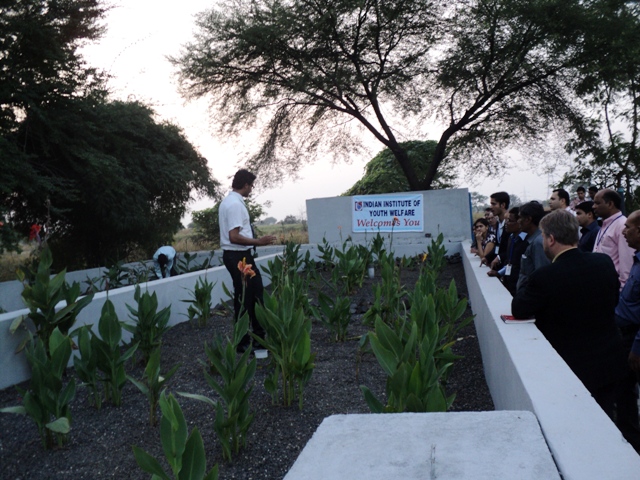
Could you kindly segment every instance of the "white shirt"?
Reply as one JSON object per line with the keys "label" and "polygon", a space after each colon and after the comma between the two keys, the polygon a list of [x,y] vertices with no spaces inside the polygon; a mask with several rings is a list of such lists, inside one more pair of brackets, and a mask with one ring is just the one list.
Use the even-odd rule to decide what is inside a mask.
{"label": "white shirt", "polygon": [[220,204],[219,209],[220,243],[223,250],[240,251],[248,250],[250,246],[230,243],[229,232],[234,229],[240,227],[239,234],[244,237],[253,238],[249,214],[243,198],[239,193],[232,191],[228,196],[224,198]]}

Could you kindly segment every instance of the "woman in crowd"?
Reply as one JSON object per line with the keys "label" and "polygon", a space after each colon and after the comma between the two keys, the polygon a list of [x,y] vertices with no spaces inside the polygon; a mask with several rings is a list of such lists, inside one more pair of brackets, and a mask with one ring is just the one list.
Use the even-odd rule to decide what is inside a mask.
{"label": "woman in crowd", "polygon": [[495,234],[490,231],[490,225],[488,220],[484,218],[476,220],[473,227],[475,238],[475,244],[472,248],[472,252],[476,253],[481,259],[482,263],[489,264],[495,256],[494,252],[497,241]]}

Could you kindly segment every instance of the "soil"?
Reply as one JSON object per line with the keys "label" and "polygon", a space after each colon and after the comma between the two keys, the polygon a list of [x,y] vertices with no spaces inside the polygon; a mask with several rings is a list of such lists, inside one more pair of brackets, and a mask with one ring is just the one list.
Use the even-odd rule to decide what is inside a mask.
{"label": "soil", "polygon": [[[250,404],[256,416],[249,430],[247,445],[231,463],[225,462],[213,428],[214,412],[209,404],[176,395],[191,430],[197,426],[204,440],[208,469],[218,463],[220,479],[282,479],[324,418],[333,414],[370,413],[359,386],[366,384],[379,399],[385,398],[385,374],[372,354],[358,355],[358,338],[368,330],[359,321],[372,299],[372,283],[380,280],[366,278],[362,288],[352,299],[358,308],[349,329],[349,341],[337,344],[322,325],[314,323],[312,331],[312,350],[316,353],[315,366],[310,382],[305,388],[303,409],[299,410],[297,403],[289,408],[272,404],[271,396],[264,390],[263,381],[270,367],[268,360],[259,360]],[[72,405],[72,427],[68,443],[62,448],[44,451],[35,424],[26,416],[0,413],[0,480],[55,479],[150,479],[137,465],[132,450],[132,445],[137,445],[160,460],[168,473],[170,469],[164,461],[158,427],[150,427],[148,420],[149,401],[131,384],[127,384],[123,393],[123,405],[117,408],[106,403],[100,411],[90,406],[87,388],[79,387]],[[231,314],[223,307],[219,307],[206,327],[200,328],[187,322],[176,325],[164,337],[161,356],[164,372],[179,362],[181,366],[168,385],[169,392],[197,393],[214,399],[217,395],[204,379],[202,361],[206,359],[203,344],[218,332],[231,333]],[[454,352],[465,357],[454,365],[447,384],[447,394],[457,393],[451,411],[485,411],[494,409],[483,373],[482,361],[474,327],[472,323],[460,333]],[[462,263],[446,265],[440,280],[445,286],[454,278],[460,296],[467,296]],[[0,391],[0,408],[21,404],[17,390],[13,387]],[[407,285],[413,285],[418,272],[405,270],[402,281]],[[140,377],[142,367],[132,366],[128,374]],[[70,368],[68,376],[75,375]]]}

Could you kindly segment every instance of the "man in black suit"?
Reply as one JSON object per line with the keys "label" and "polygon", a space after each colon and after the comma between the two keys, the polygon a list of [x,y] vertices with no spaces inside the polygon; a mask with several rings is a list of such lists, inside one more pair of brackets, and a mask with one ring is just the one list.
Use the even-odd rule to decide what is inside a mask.
{"label": "man in black suit", "polygon": [[[616,385],[625,373],[625,356],[614,318],[614,313],[619,294],[619,281],[613,262],[607,255],[581,252],[577,249],[578,237],[578,222],[572,214],[564,210],[558,210],[546,215],[540,222],[539,226],[542,232],[544,251],[553,262],[536,270],[530,275],[527,285],[518,291],[512,302],[512,314],[518,318],[535,317],[537,327],[582,382],[605,412],[611,417],[613,413]],[[596,278],[596,281],[577,281]]]}

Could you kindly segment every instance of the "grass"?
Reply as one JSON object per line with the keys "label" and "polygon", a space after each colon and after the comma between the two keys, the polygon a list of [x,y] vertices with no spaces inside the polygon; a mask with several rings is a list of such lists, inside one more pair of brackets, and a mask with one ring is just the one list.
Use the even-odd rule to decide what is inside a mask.
{"label": "grass", "polygon": [[7,252],[1,255],[0,256],[0,282],[16,280],[16,272],[17,268],[28,260],[34,247],[32,244],[25,244],[23,243],[19,246],[23,249],[21,253],[11,252]]}

